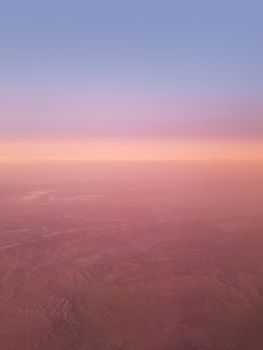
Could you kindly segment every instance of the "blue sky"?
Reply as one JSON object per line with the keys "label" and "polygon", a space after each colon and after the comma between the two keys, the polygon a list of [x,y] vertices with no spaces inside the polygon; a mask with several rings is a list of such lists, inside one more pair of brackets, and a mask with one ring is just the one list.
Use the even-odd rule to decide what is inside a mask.
{"label": "blue sky", "polygon": [[157,95],[198,96],[252,96],[261,94],[263,78],[263,50],[262,45],[263,23],[262,19],[263,3],[259,1],[144,1],[132,1],[30,0],[2,0],[0,6],[0,45],[1,63],[0,67],[1,81],[1,89],[22,90],[51,89],[74,91],[90,91],[123,93],[123,91],[147,94],[153,97]]}
{"label": "blue sky", "polygon": [[211,1],[206,0],[162,1],[137,1],[25,0],[1,0],[0,8],[0,136],[11,137],[33,135],[44,135],[51,137],[74,135],[103,137],[108,135],[116,137],[151,136],[175,138],[212,138],[261,139],[263,134],[262,102],[263,74],[263,49],[262,44],[263,24],[262,17],[263,3],[256,1]]}

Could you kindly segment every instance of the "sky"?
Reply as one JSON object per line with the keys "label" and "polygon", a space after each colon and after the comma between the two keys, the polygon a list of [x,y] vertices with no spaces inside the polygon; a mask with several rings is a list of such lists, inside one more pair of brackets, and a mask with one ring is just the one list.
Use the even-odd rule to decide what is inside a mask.
{"label": "sky", "polygon": [[263,119],[262,114],[263,72],[262,17],[263,5],[261,1],[214,0],[154,1],[139,0],[128,1],[36,0],[1,0],[0,8],[0,161],[44,160],[49,159],[59,160],[112,159],[174,159],[263,158]]}

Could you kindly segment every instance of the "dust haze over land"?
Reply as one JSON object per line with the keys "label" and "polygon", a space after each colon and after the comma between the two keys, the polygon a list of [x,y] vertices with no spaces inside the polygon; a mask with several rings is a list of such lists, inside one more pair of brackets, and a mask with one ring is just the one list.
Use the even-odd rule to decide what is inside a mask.
{"label": "dust haze over land", "polygon": [[0,197],[0,346],[6,350],[117,350],[261,350],[263,346],[262,326],[263,320],[263,191],[262,187],[263,165],[259,163],[218,162],[172,163],[117,163],[2,166]]}

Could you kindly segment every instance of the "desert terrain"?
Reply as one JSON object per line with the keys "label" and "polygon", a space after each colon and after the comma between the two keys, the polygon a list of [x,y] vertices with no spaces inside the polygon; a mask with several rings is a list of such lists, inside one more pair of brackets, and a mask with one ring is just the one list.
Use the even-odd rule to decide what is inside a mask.
{"label": "desert terrain", "polygon": [[8,350],[263,350],[263,263],[262,166],[247,173],[239,169],[217,167],[206,170],[200,168],[194,171],[169,172],[169,176],[139,176],[139,171],[132,177],[94,177],[85,181],[85,175],[80,180],[44,182],[1,185],[0,193],[0,349]]}

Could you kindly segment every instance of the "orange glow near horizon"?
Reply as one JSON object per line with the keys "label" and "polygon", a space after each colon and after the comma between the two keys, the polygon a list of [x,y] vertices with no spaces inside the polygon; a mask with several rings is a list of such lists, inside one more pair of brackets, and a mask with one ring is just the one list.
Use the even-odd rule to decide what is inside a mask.
{"label": "orange glow near horizon", "polygon": [[35,162],[56,161],[142,161],[158,161],[181,160],[263,160],[263,142],[258,140],[192,140],[179,140],[154,138],[115,138],[101,139],[97,138],[83,139],[75,139],[70,139],[55,140],[39,139],[28,139],[2,140],[0,143],[0,163],[7,163]]}

